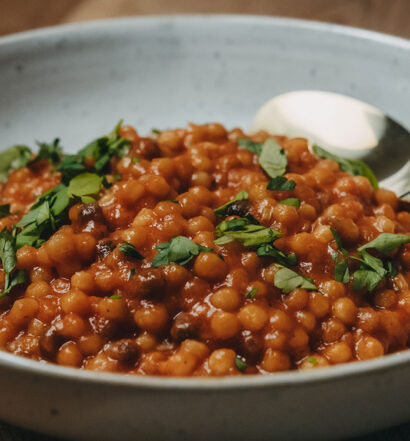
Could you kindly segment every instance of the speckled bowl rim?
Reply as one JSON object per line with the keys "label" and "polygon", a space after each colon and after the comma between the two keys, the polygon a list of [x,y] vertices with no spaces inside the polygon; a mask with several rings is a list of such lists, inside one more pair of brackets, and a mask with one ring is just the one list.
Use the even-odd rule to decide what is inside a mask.
{"label": "speckled bowl rim", "polygon": [[[281,387],[290,387],[299,385],[331,382],[354,376],[363,376],[372,372],[389,371],[402,366],[410,365],[410,349],[368,361],[354,362],[324,368],[301,371],[292,371],[263,375],[253,375],[215,378],[211,377],[192,377],[186,378],[130,375],[122,373],[104,373],[60,366],[46,362],[32,360],[0,350],[0,367],[11,368],[21,373],[73,381],[148,389],[175,389],[198,390],[242,389],[274,386]],[[58,37],[83,38],[83,34],[77,34],[78,31],[104,30],[115,33],[116,29],[125,29],[123,27],[165,23],[179,24],[208,21],[240,24],[257,22],[275,27],[287,27],[310,31],[336,34],[368,40],[408,50],[410,56],[410,40],[403,38],[351,27],[306,20],[252,15],[210,15],[180,15],[129,17],[99,20],[50,27],[14,34],[0,38],[0,50],[5,46],[16,44],[32,43],[34,39],[41,40]]]}

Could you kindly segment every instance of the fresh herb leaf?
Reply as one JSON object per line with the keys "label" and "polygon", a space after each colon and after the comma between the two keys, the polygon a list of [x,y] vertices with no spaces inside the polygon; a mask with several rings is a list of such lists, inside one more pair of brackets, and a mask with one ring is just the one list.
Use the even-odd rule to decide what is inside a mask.
{"label": "fresh herb leaf", "polygon": [[242,357],[236,356],[234,361],[235,363],[236,368],[241,372],[245,372],[248,366],[247,367],[247,363],[241,358]]}
{"label": "fresh herb leaf", "polygon": [[143,260],[144,258],[137,250],[134,245],[133,245],[128,242],[124,241],[120,246],[118,250],[128,257],[134,258],[139,260]]}
{"label": "fresh herb leaf", "polygon": [[383,278],[386,276],[387,272],[383,265],[382,260],[370,255],[367,251],[363,250],[359,252],[359,258],[352,256],[350,257],[361,262],[360,268],[354,272],[353,277],[353,286],[354,290],[361,290],[365,288],[369,292],[373,291]]}
{"label": "fresh herb leaf", "polygon": [[24,270],[18,270],[14,271],[17,262],[16,253],[16,246],[15,239],[10,231],[5,228],[0,233],[0,259],[2,263],[5,278],[3,291],[0,294],[0,298],[8,295],[13,287],[26,281],[26,274]]}
{"label": "fresh herb leaf", "polygon": [[390,279],[394,279],[398,274],[399,272],[397,266],[398,265],[394,262],[389,260],[388,262],[387,260],[387,272]]}
{"label": "fresh herb leaf", "polygon": [[292,270],[288,268],[278,266],[279,268],[274,277],[274,285],[285,293],[289,293],[295,289],[300,288],[308,290],[315,290],[317,289],[312,279],[301,275]]}
{"label": "fresh herb leaf", "polygon": [[131,268],[129,273],[129,277],[130,279],[134,277],[132,276],[134,276],[136,272],[135,268]]}
{"label": "fresh herb leaf", "polygon": [[361,290],[365,288],[369,292],[373,291],[382,279],[382,277],[376,272],[368,269],[362,268],[363,269],[356,270],[353,274],[353,287],[355,291]]}
{"label": "fresh herb leaf", "polygon": [[124,297],[120,295],[112,295],[108,298],[111,299],[121,299]]}
{"label": "fresh herb leaf", "polygon": [[256,252],[259,257],[267,256],[272,257],[275,261],[281,265],[286,266],[292,266],[297,265],[298,261],[297,257],[294,253],[290,254],[286,254],[278,249],[273,245],[269,244],[263,244],[258,248]]}
{"label": "fresh herb leaf", "polygon": [[246,247],[251,247],[273,242],[283,234],[275,229],[265,227],[261,225],[252,224],[249,219],[245,218],[235,219],[221,222],[216,228],[216,234],[218,238],[213,242],[218,245],[222,245],[236,240],[242,243]]}
{"label": "fresh herb leaf", "polygon": [[100,175],[106,174],[111,158],[116,157],[121,158],[128,153],[130,146],[130,141],[124,138],[120,137],[119,132],[123,121],[120,121],[109,135],[100,138],[88,144],[75,155],[66,155],[56,169],[62,173],[62,181],[66,184],[75,176],[84,172],[86,169],[84,164],[87,159],[91,159],[95,162],[91,170]]}
{"label": "fresh herb leaf", "polygon": [[256,142],[251,141],[250,139],[243,138],[238,140],[238,144],[240,147],[252,152],[253,154],[260,155],[262,151],[262,143]]}
{"label": "fresh herb leaf", "polygon": [[153,134],[159,135],[161,132],[161,130],[154,128],[152,128],[151,131]]}
{"label": "fresh herb leaf", "polygon": [[61,172],[62,176],[62,182],[67,185],[71,179],[76,176],[85,172],[86,172],[86,167],[83,165],[82,160],[75,155],[65,155],[60,163],[56,168],[56,172],[57,171]]}
{"label": "fresh herb leaf", "polygon": [[133,156],[131,159],[131,162],[134,164],[138,163],[139,161],[140,163],[140,159],[137,157]]}
{"label": "fresh herb leaf", "polygon": [[331,227],[330,226],[330,230],[335,240],[339,250],[342,250],[343,248],[342,241],[340,236],[338,232]]}
{"label": "fresh herb leaf", "polygon": [[272,178],[283,175],[286,171],[287,162],[287,158],[284,149],[273,139],[267,139],[264,143],[262,147],[262,151],[260,155],[259,160],[260,165],[267,174]]}
{"label": "fresh herb leaf", "polygon": [[300,199],[296,198],[287,198],[287,199],[280,201],[277,202],[280,204],[282,204],[291,206],[300,207],[301,203]]}
{"label": "fresh herb leaf", "polygon": [[238,201],[247,200],[249,196],[247,192],[243,190],[236,195],[234,199],[215,209],[214,208],[214,212],[218,217],[222,217],[226,216],[226,212],[228,208]]}
{"label": "fresh herb leaf", "polygon": [[179,204],[179,201],[177,200],[168,200],[168,202],[175,203],[175,204]]}
{"label": "fresh herb leaf", "polygon": [[41,246],[62,224],[66,222],[68,213],[69,199],[66,186],[61,184],[42,194],[32,206],[29,212],[23,216],[16,226],[18,232],[16,236],[16,246],[19,248],[25,245],[33,246],[37,248]]}
{"label": "fresh herb leaf", "polygon": [[311,356],[309,357],[308,358],[308,362],[313,365],[316,365],[317,363],[317,359],[315,357]]}
{"label": "fresh herb leaf", "polygon": [[7,216],[9,216],[11,214],[10,211],[10,204],[3,204],[5,205],[0,205],[0,218]]}
{"label": "fresh herb leaf", "polygon": [[32,152],[27,146],[21,145],[16,145],[0,153],[0,182],[5,182],[10,171],[20,168],[25,167],[30,161],[32,156]]}
{"label": "fresh herb leaf", "polygon": [[345,284],[349,282],[350,280],[350,273],[347,258],[335,263],[335,271],[334,275],[335,281],[341,282]]}
{"label": "fresh herb leaf", "polygon": [[246,295],[246,298],[252,300],[254,298],[258,291],[256,288],[251,289]]}
{"label": "fresh herb leaf", "polygon": [[268,182],[267,187],[268,190],[281,191],[292,191],[294,190],[296,186],[296,182],[292,180],[288,180],[286,177],[282,176],[276,176]]}
{"label": "fresh herb leaf", "polygon": [[315,144],[312,148],[316,155],[323,159],[329,159],[334,161],[338,163],[340,169],[346,172],[355,176],[359,175],[368,178],[369,181],[374,189],[378,189],[378,183],[377,179],[371,169],[363,162],[359,160],[355,159],[351,159],[340,157],[337,155],[331,153],[316,145]]}
{"label": "fresh herb leaf", "polygon": [[157,267],[170,264],[174,262],[180,265],[185,265],[200,253],[203,252],[211,252],[212,249],[200,245],[186,237],[182,236],[175,236],[171,241],[159,244],[155,248],[159,253],[154,258],[152,262],[152,267]]}
{"label": "fresh herb leaf", "polygon": [[410,243],[410,235],[395,234],[389,233],[381,233],[377,238],[358,248],[358,252],[371,248],[376,250],[385,255],[398,248],[405,244]]}
{"label": "fresh herb leaf", "polygon": [[84,203],[91,203],[95,201],[91,196],[98,194],[101,188],[103,178],[94,173],[84,173],[75,177],[70,181],[67,191],[69,198],[78,198]]}
{"label": "fresh herb leaf", "polygon": [[59,164],[62,158],[62,148],[59,144],[59,139],[57,138],[51,143],[43,143],[37,142],[39,149],[38,153],[34,159],[30,163],[34,163],[41,160],[48,160],[51,164],[55,165]]}
{"label": "fresh herb leaf", "polygon": [[121,175],[117,173],[117,175],[116,173],[113,177],[114,181],[120,181],[122,179]]}

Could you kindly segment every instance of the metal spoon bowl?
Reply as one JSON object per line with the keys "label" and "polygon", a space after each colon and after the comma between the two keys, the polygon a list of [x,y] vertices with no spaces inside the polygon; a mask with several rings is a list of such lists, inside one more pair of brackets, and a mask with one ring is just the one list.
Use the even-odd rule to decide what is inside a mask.
{"label": "metal spoon bowl", "polygon": [[283,94],[275,97],[263,105],[257,113],[253,121],[251,132],[262,130],[291,137],[306,137],[312,145],[316,144],[335,154],[350,158],[361,159],[372,168],[381,185],[394,191],[400,196],[410,191],[410,134],[408,130],[378,109],[368,104],[353,98],[336,93],[317,91],[296,91]]}

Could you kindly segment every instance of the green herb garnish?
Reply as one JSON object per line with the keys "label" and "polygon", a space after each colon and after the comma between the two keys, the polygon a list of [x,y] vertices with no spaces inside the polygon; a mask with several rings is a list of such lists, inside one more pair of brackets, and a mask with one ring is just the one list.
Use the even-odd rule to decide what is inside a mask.
{"label": "green herb garnish", "polygon": [[389,233],[381,233],[377,238],[357,249],[359,252],[371,248],[376,250],[381,253],[385,255],[389,254],[392,251],[410,242],[410,235],[395,234]]}
{"label": "green herb garnish", "polygon": [[0,218],[8,216],[11,214],[10,211],[10,204],[2,204],[4,205],[0,205]]}
{"label": "green herb garnish", "polygon": [[355,176],[359,175],[368,178],[373,188],[378,189],[378,183],[377,179],[371,169],[363,162],[359,160],[355,159],[347,159],[331,153],[316,145],[315,144],[312,148],[316,155],[323,159],[329,159],[334,161],[338,163],[340,169],[350,174]]}
{"label": "green herb garnish", "polygon": [[240,147],[252,152],[253,154],[260,155],[262,151],[262,143],[256,142],[251,141],[250,139],[243,138],[238,140],[238,144]]}
{"label": "green herb garnish", "polygon": [[144,258],[133,245],[128,242],[124,241],[118,248],[120,252],[121,252],[128,257],[134,258],[139,260],[143,260]]}
{"label": "green herb garnish", "polygon": [[277,265],[279,268],[274,277],[274,285],[285,293],[289,293],[295,289],[299,288],[309,290],[315,290],[317,289],[312,279],[301,275],[290,269]]}
{"label": "green herb garnish", "polygon": [[313,365],[316,365],[317,363],[317,359],[315,357],[311,356],[309,357],[308,358],[308,362]]}
{"label": "green herb garnish", "polygon": [[0,153],[0,182],[5,182],[9,173],[13,170],[24,167],[30,162],[32,156],[32,152],[27,146],[21,145],[16,145]]}
{"label": "green herb garnish", "polygon": [[223,245],[236,240],[242,243],[246,247],[251,247],[273,242],[277,238],[281,237],[282,233],[276,230],[262,226],[262,225],[250,223],[249,219],[244,218],[221,222],[216,228],[216,234],[218,238],[214,242],[218,245]]}
{"label": "green herb garnish", "polygon": [[133,278],[133,276],[134,276],[136,272],[135,268],[131,268],[129,274],[129,279]]}
{"label": "green herb garnish", "polygon": [[94,196],[98,194],[101,188],[103,178],[94,173],[84,173],[79,175],[78,175],[71,180],[68,186],[67,193],[70,198],[76,198],[80,199],[84,203],[91,203],[96,201],[92,196]]}
{"label": "green herb garnish", "polygon": [[288,180],[286,177],[282,176],[276,176],[268,182],[267,187],[268,190],[279,191],[292,191],[294,190],[296,186],[296,182],[292,180]]}
{"label": "green herb garnish", "polygon": [[4,288],[0,295],[0,299],[9,294],[14,286],[24,283],[26,280],[26,274],[24,270],[14,270],[17,262],[16,253],[16,247],[15,238],[5,227],[0,233],[0,260],[1,260],[5,277]]}
{"label": "green herb garnish", "polygon": [[235,363],[236,368],[241,372],[245,372],[248,366],[247,367],[247,363],[241,358],[242,357],[236,356],[234,361]]}
{"label": "green herb garnish", "polygon": [[152,267],[157,267],[170,264],[171,263],[176,263],[180,265],[185,265],[200,253],[203,252],[211,252],[212,249],[200,245],[186,237],[182,236],[176,236],[169,241],[158,245],[154,248],[159,252],[154,258],[152,262]]}
{"label": "green herb garnish", "polygon": [[111,299],[121,299],[124,297],[120,295],[112,295],[108,298]]}
{"label": "green herb garnish", "polygon": [[214,213],[219,217],[224,217],[227,209],[235,203],[236,201],[247,200],[249,196],[247,192],[243,190],[236,195],[234,199],[215,209],[214,208]]}
{"label": "green herb garnish", "polygon": [[296,254],[292,253],[291,254],[287,254],[282,251],[278,249],[272,244],[263,244],[258,248],[256,252],[259,257],[263,257],[267,256],[272,257],[275,261],[281,265],[286,266],[293,266],[297,265],[298,261]]}
{"label": "green herb garnish", "polygon": [[138,163],[139,161],[140,163],[140,159],[137,157],[133,156],[131,159],[131,162],[134,164]]}
{"label": "green herb garnish", "polygon": [[52,165],[56,165],[61,162],[62,156],[62,148],[59,144],[59,139],[57,138],[51,143],[44,143],[37,142],[39,149],[38,153],[34,159],[29,163],[31,164],[41,160],[45,160],[49,161]]}
{"label": "green herb garnish", "polygon": [[287,198],[287,199],[280,201],[277,202],[280,204],[282,204],[290,206],[300,207],[301,203],[300,199],[296,198]]}
{"label": "green herb garnish", "polygon": [[161,132],[161,130],[154,128],[152,128],[151,131],[153,134],[159,135]]}
{"label": "green herb garnish", "polygon": [[252,300],[254,298],[258,291],[256,288],[251,289],[246,295],[246,298]]}
{"label": "green herb garnish", "polygon": [[259,160],[260,165],[267,174],[272,178],[283,175],[286,171],[287,162],[287,158],[284,149],[273,139],[267,139],[264,143],[262,147],[262,151],[260,155]]}

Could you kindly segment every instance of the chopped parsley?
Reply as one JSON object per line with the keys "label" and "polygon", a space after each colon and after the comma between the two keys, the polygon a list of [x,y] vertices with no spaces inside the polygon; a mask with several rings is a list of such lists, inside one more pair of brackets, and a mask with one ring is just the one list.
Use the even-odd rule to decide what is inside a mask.
{"label": "chopped parsley", "polygon": [[10,211],[10,204],[2,204],[4,205],[0,205],[0,218],[8,216],[11,214]]}
{"label": "chopped parsley", "polygon": [[363,162],[359,160],[355,159],[347,159],[331,153],[316,145],[315,144],[312,148],[315,154],[319,157],[323,159],[327,159],[332,160],[338,163],[340,169],[350,174],[355,176],[359,175],[367,178],[374,189],[378,189],[378,183],[377,179],[371,169]]}
{"label": "chopped parsley", "polygon": [[34,159],[29,163],[31,164],[41,160],[45,160],[49,161],[53,165],[59,164],[62,158],[62,148],[59,143],[60,142],[57,137],[53,142],[49,143],[43,143],[37,142],[39,149],[38,153]]}
{"label": "chopped parsley", "polygon": [[280,204],[291,206],[300,207],[301,203],[300,199],[298,198],[287,198],[287,199],[280,201],[277,202]]}
{"label": "chopped parsley", "polygon": [[139,161],[140,163],[140,159],[137,157],[133,156],[131,159],[131,162],[134,164],[138,163]]}
{"label": "chopped parsley", "polygon": [[103,178],[94,173],[83,173],[71,179],[67,189],[67,193],[70,198],[76,199],[80,199],[84,203],[90,203],[95,202],[94,196],[98,194],[101,188],[103,182]]}
{"label": "chopped parsley", "polygon": [[124,297],[120,295],[112,295],[108,298],[111,299],[121,299]]}
{"label": "chopped parsley", "polygon": [[176,263],[180,265],[185,265],[202,252],[211,252],[212,249],[200,245],[186,237],[182,236],[176,236],[169,241],[158,245],[154,248],[159,252],[154,258],[152,262],[152,267],[157,267],[170,264],[171,263]]}
{"label": "chopped parsley", "polygon": [[262,147],[262,151],[260,155],[259,160],[260,165],[265,172],[272,178],[283,175],[286,171],[287,163],[287,158],[284,149],[273,139],[267,139],[264,143]]}
{"label": "chopped parsley", "polygon": [[260,155],[262,151],[262,143],[256,142],[251,141],[250,139],[243,138],[238,140],[238,144],[240,147],[245,149],[253,153],[253,154]]}
{"label": "chopped parsley", "polygon": [[279,268],[274,277],[274,285],[285,293],[289,293],[295,289],[299,288],[309,290],[316,290],[317,288],[314,283],[313,280],[305,276],[300,275],[294,271],[279,265],[276,266]]}
{"label": "chopped parsley", "polygon": [[236,240],[242,243],[246,247],[251,247],[273,242],[283,234],[275,229],[265,227],[259,224],[251,223],[248,218],[240,218],[221,222],[216,228],[216,234],[218,238],[214,242],[218,245],[223,245]]}
{"label": "chopped parsley", "polygon": [[267,189],[269,190],[280,191],[292,191],[294,190],[296,186],[296,182],[292,180],[288,180],[286,177],[282,176],[276,176],[269,181],[267,185]]}
{"label": "chopped parsley", "polygon": [[254,298],[258,291],[256,288],[251,289],[246,295],[246,298],[251,300],[254,299]]}
{"label": "chopped parsley", "polygon": [[317,363],[317,359],[315,357],[311,356],[309,357],[308,358],[308,362],[313,365],[316,365]]}
{"label": "chopped parsley", "polygon": [[2,298],[10,293],[14,286],[24,283],[26,280],[26,274],[24,270],[14,270],[17,262],[15,237],[5,228],[0,232],[0,259],[2,263],[5,278],[3,291],[0,294],[0,298]]}
{"label": "chopped parsley", "polygon": [[215,209],[214,208],[214,213],[219,217],[225,217],[228,209],[230,207],[236,202],[238,201],[247,200],[249,196],[247,192],[243,190],[236,195],[234,199]]}
{"label": "chopped parsley", "polygon": [[24,167],[29,163],[32,157],[32,151],[27,146],[21,145],[16,145],[0,153],[0,182],[5,182],[7,179],[9,173],[13,170]]}
{"label": "chopped parsley", "polygon": [[234,363],[235,361],[235,365],[238,371],[243,372],[245,372],[247,368],[248,367],[246,362],[240,357],[237,355],[235,358]]}
{"label": "chopped parsley", "polygon": [[125,256],[133,258],[140,260],[143,260],[144,258],[137,250],[134,245],[133,245],[128,242],[124,241],[118,248],[120,252],[122,252]]}

